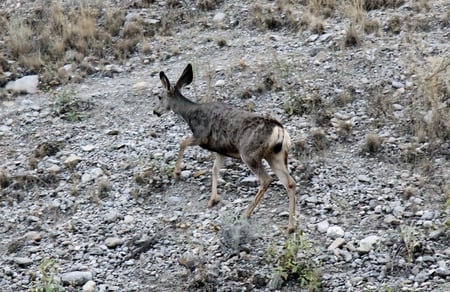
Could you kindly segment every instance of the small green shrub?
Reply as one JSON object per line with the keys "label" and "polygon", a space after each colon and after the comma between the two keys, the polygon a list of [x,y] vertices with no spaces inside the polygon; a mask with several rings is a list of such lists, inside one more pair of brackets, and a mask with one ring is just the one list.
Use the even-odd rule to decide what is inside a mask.
{"label": "small green shrub", "polygon": [[300,288],[306,289],[309,291],[320,291],[321,284],[320,275],[320,271],[317,266],[317,263],[313,261],[313,250],[301,231],[291,236],[291,238],[287,239],[281,251],[277,251],[273,246],[269,247],[266,258],[270,263],[275,263],[275,278],[280,277],[285,281],[293,281],[297,282]]}
{"label": "small green shrub", "polygon": [[42,261],[39,267],[40,273],[41,275],[39,283],[37,283],[35,287],[30,290],[33,292],[61,292],[65,291],[59,280],[56,276],[55,278],[56,268],[56,259],[46,259]]}

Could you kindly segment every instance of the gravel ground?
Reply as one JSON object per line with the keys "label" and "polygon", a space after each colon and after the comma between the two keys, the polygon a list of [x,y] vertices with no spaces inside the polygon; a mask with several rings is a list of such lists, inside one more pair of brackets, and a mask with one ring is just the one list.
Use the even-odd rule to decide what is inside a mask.
{"label": "gravel ground", "polygon": [[[395,9],[371,10],[368,15],[380,22],[379,33],[365,34],[360,46],[345,48],[341,46],[349,20],[339,15],[324,20],[324,33],[315,34],[309,30],[295,31],[286,27],[265,31],[255,28],[250,1],[225,1],[215,9],[201,13],[189,7],[179,7],[198,17],[174,27],[171,36],[156,36],[149,41],[154,49],[150,55],[133,57],[123,64],[113,64],[82,80],[32,94],[18,95],[8,92],[0,104],[0,235],[0,286],[2,291],[26,291],[48,285],[62,285],[66,291],[271,291],[321,290],[326,291],[449,291],[450,270],[449,223],[450,143],[448,139],[420,141],[408,131],[414,110],[411,102],[420,98],[420,88],[424,86],[418,68],[425,68],[431,58],[450,59],[448,3],[428,0],[430,8],[417,11],[412,0]],[[180,180],[171,177],[179,141],[189,133],[187,125],[172,113],[157,117],[152,114],[158,92],[162,90],[158,73],[163,69],[173,83],[187,63],[194,64],[194,82],[183,93],[194,101],[218,100],[261,113],[269,113],[281,119],[293,141],[289,162],[292,174],[297,183],[298,233],[286,235],[288,199],[282,184],[274,182],[249,222],[238,217],[256,193],[257,181],[244,164],[230,158],[221,173],[224,180],[219,186],[220,203],[211,209],[207,207],[211,184],[212,154],[197,147],[186,150]],[[151,19],[166,7],[165,1],[140,10],[127,7],[128,16],[138,14]],[[286,272],[288,247],[293,245],[298,248],[290,261],[303,272]],[[391,32],[389,24],[394,16],[401,16],[405,22],[398,33]],[[18,1],[6,1],[2,8],[11,10]],[[428,19],[426,29],[416,24],[418,19]],[[443,107],[450,107],[448,95]]]}

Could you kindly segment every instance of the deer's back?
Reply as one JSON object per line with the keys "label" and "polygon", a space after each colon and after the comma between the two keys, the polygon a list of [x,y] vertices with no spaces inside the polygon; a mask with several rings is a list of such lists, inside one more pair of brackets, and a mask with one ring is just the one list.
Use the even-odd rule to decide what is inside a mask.
{"label": "deer's back", "polygon": [[192,111],[192,112],[187,120],[193,133],[194,137],[204,139],[208,143],[201,144],[200,147],[228,156],[240,158],[239,150],[244,148],[250,151],[254,148],[255,150],[261,149],[261,145],[267,143],[268,138],[272,133],[275,127],[282,127],[281,123],[277,120],[273,118],[242,110],[226,104],[217,102],[213,103],[200,104],[198,108]]}

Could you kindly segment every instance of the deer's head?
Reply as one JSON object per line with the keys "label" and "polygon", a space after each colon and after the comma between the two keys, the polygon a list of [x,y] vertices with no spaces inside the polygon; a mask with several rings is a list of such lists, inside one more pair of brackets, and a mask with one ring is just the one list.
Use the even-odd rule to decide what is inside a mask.
{"label": "deer's head", "polygon": [[176,83],[175,86],[171,86],[169,79],[167,77],[163,71],[160,72],[160,79],[164,88],[162,93],[158,97],[158,102],[153,111],[153,113],[159,116],[171,110],[171,106],[174,100],[178,96],[182,96],[180,92],[181,88],[191,83],[193,79],[193,73],[191,64],[188,64],[184,70],[182,74]]}

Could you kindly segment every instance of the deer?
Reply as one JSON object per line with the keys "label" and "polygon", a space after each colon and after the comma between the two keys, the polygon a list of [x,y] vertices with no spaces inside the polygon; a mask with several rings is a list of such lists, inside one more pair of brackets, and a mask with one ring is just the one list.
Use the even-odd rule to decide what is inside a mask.
{"label": "deer", "polygon": [[209,207],[216,205],[220,200],[217,191],[219,172],[223,166],[225,157],[230,157],[243,161],[258,179],[259,185],[256,195],[248,206],[243,215],[247,220],[251,216],[254,210],[273,181],[273,179],[264,168],[263,160],[267,161],[272,170],[285,187],[289,198],[289,219],[287,230],[290,234],[296,230],[295,214],[296,204],[296,183],[290,174],[288,168],[288,154],[291,144],[290,136],[279,120],[267,115],[262,115],[244,110],[222,102],[197,103],[187,98],[181,93],[181,89],[191,83],[193,79],[192,64],[188,64],[173,87],[163,71],[160,72],[159,77],[164,89],[162,93],[158,95],[158,102],[154,108],[153,113],[159,117],[165,113],[172,111],[186,122],[193,134],[181,140],[173,173],[174,178],[179,178],[181,171],[181,163],[184,152],[187,147],[199,146],[204,149],[215,153],[215,158],[212,169],[212,186],[211,195],[208,202]]}

